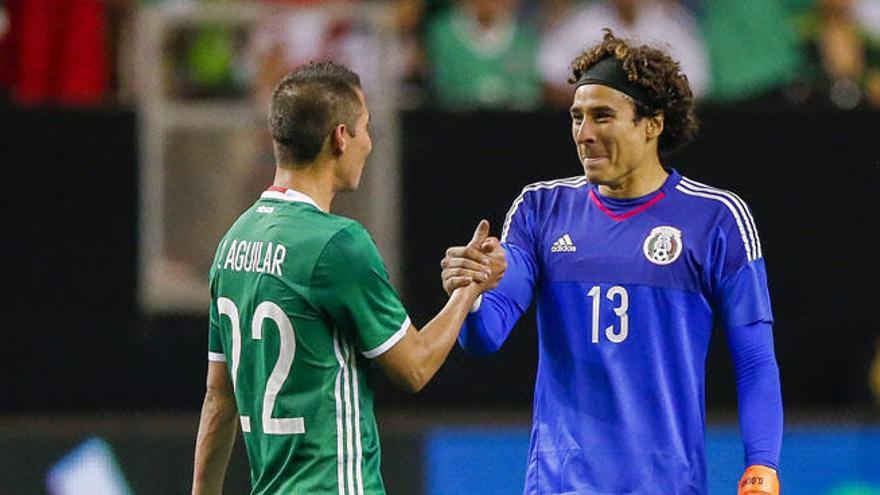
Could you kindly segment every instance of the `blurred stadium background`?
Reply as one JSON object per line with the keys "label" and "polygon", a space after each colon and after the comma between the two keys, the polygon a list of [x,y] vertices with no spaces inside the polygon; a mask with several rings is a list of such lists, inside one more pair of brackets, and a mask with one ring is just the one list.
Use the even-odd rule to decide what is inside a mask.
{"label": "blurred stadium background", "polygon": [[[497,235],[510,202],[527,182],[579,173],[568,133],[567,97],[559,76],[570,53],[596,39],[599,25],[617,25],[617,33],[661,40],[680,58],[697,91],[703,130],[697,141],[666,161],[687,175],[738,191],[754,209],[768,262],[786,414],[781,472],[784,493],[803,495],[880,495],[880,301],[878,259],[880,248],[880,0],[521,0],[267,1],[251,3],[229,0],[0,0],[0,156],[4,177],[0,199],[7,228],[0,250],[5,289],[0,311],[6,335],[0,346],[0,494],[159,494],[187,492],[206,365],[206,268],[221,233],[272,179],[271,148],[262,124],[268,90],[294,64],[331,57],[360,71],[374,118],[375,147],[360,191],[337,200],[337,211],[360,220],[371,230],[414,321],[421,326],[443,302],[437,267],[446,245],[465,241],[479,217],[489,218]],[[397,392],[379,372],[373,378],[383,448],[383,470],[389,494],[507,494],[521,491],[536,357],[535,327],[528,314],[499,354],[478,360],[456,349],[434,381],[417,397]],[[722,332],[716,332],[708,365],[708,447],[711,494],[731,493],[742,466],[734,384]],[[240,441],[227,477],[228,493],[247,493],[248,471]]]}

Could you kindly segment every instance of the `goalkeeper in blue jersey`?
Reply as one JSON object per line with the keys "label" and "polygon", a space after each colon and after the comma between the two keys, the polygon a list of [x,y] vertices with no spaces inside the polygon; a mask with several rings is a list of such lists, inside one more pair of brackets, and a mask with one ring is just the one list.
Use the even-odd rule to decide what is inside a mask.
{"label": "goalkeeper in blue jersey", "polygon": [[504,342],[519,317],[535,300],[538,320],[539,355],[525,493],[555,494],[704,495],[708,492],[705,453],[705,367],[713,320],[722,322],[734,363],[739,403],[739,420],[745,448],[745,472],[738,487],[739,494],[779,494],[778,467],[783,421],[779,374],[774,352],[771,308],[761,243],[751,210],[738,195],[682,176],[665,162],[665,155],[691,141],[697,130],[692,93],[678,63],[656,47],[633,45],[607,31],[601,43],[584,51],[572,63],[571,132],[584,173],[570,178],[536,183],[525,187],[508,212],[499,242],[450,248],[442,262],[444,288],[449,292],[468,283],[479,274],[481,256],[507,266],[499,285],[478,299],[458,339],[461,346],[475,355],[495,352]]}

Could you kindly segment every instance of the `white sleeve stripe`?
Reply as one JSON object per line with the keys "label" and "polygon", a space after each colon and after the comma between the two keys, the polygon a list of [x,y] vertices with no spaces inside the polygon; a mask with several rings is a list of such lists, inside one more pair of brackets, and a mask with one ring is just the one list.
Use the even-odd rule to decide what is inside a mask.
{"label": "white sleeve stripe", "polygon": [[760,258],[762,255],[761,245],[754,219],[749,209],[744,201],[737,195],[730,191],[720,189],[688,179],[683,177],[682,180],[689,189],[693,190],[697,190],[720,195],[726,197],[734,202],[743,217],[746,221],[746,226],[749,232],[753,252],[756,253],[755,258]]}
{"label": "white sleeve stripe", "polygon": [[762,257],[762,248],[756,225],[753,216],[745,202],[737,195],[730,191],[720,189],[682,177],[682,181],[689,189],[701,191],[720,195],[728,198],[736,204],[741,214],[745,219],[755,257],[758,258]]}
{"label": "white sleeve stripe", "polygon": [[358,370],[357,364],[353,347],[349,351],[348,356],[349,366],[352,376],[352,383],[354,412],[353,416],[355,445],[354,470],[354,481],[357,491],[357,495],[364,495],[364,488],[362,468],[363,460],[363,450],[361,436],[360,420],[361,416],[360,409]]}
{"label": "white sleeve stripe", "polygon": [[679,184],[676,189],[686,194],[694,196],[717,200],[725,205],[732,214],[739,229],[746,253],[747,259],[750,262],[756,259],[752,253],[750,243],[741,219],[735,207],[724,197],[686,189],[683,185]]}
{"label": "white sleeve stripe", "polygon": [[505,219],[500,240],[502,242],[506,242],[506,240],[512,219],[521,203],[523,202],[524,195],[528,192],[540,189],[551,189],[560,186],[574,188],[580,187],[587,183],[585,176],[574,176],[574,177],[534,183],[526,186],[515,200],[508,212]]}
{"label": "white sleeve stripe", "polygon": [[726,197],[732,201],[737,207],[744,220],[750,239],[753,253],[755,253],[754,259],[762,257],[762,252],[760,240],[753,217],[745,202],[737,195],[733,192],[719,189],[684,178],[688,183],[686,186],[692,190],[697,190]]}
{"label": "white sleeve stripe", "polygon": [[208,355],[208,359],[209,361],[218,362],[226,362],[226,357],[224,353],[219,353],[209,352]]}
{"label": "white sleeve stripe", "polygon": [[407,330],[411,324],[411,319],[407,316],[401,325],[400,328],[383,343],[371,350],[362,352],[364,356],[371,359],[379,356],[392,347],[405,336]]}
{"label": "white sleeve stripe", "polygon": [[692,189],[688,189],[685,185],[681,184],[675,187],[680,191],[691,195],[719,201],[726,206],[733,216],[741,235],[748,262],[758,258],[755,245],[749,233],[746,232],[747,220],[744,227],[744,221],[737,207],[731,203],[732,199],[726,196],[710,192],[704,192]]}
{"label": "white sleeve stripe", "polygon": [[[720,189],[697,182],[683,177],[682,181],[687,188],[691,190],[700,191],[725,197],[729,199],[736,205],[739,212],[747,221],[746,226],[751,236],[756,236],[757,233],[753,219],[744,201],[734,193],[730,191]],[[757,246],[752,237],[753,247]]]}
{"label": "white sleeve stripe", "polygon": [[517,198],[512,205],[506,216],[501,235],[500,242],[506,242],[506,240],[510,224],[512,219],[523,199],[522,198],[526,191],[523,191]]}
{"label": "white sleeve stripe", "polygon": [[344,444],[344,438],[346,434],[350,435],[344,427],[348,425],[343,424],[344,405],[342,397],[343,393],[347,394],[347,388],[343,391],[343,383],[342,376],[347,370],[340,346],[340,337],[338,329],[334,329],[333,337],[334,349],[336,358],[339,365],[339,369],[336,374],[334,391],[335,397],[335,403],[337,443],[337,473],[338,495],[345,495],[345,467]]}

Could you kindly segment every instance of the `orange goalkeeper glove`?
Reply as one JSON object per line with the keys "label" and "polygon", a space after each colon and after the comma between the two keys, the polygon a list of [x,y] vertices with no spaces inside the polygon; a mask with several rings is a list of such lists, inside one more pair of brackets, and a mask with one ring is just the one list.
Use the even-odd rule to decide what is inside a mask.
{"label": "orange goalkeeper glove", "polygon": [[776,470],[762,465],[752,465],[747,468],[739,482],[738,487],[738,495],[779,495],[780,491],[778,478]]}

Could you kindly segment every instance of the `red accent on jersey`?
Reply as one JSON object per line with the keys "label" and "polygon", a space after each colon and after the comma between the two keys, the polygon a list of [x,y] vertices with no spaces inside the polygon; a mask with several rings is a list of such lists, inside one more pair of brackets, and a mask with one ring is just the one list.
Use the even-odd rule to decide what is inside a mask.
{"label": "red accent on jersey", "polygon": [[616,214],[603,204],[592,189],[589,192],[590,198],[597,206],[600,210],[612,219],[616,221],[620,221],[633,216],[644,211],[665,197],[665,193],[661,191],[645,203],[635,208],[620,214]]}

